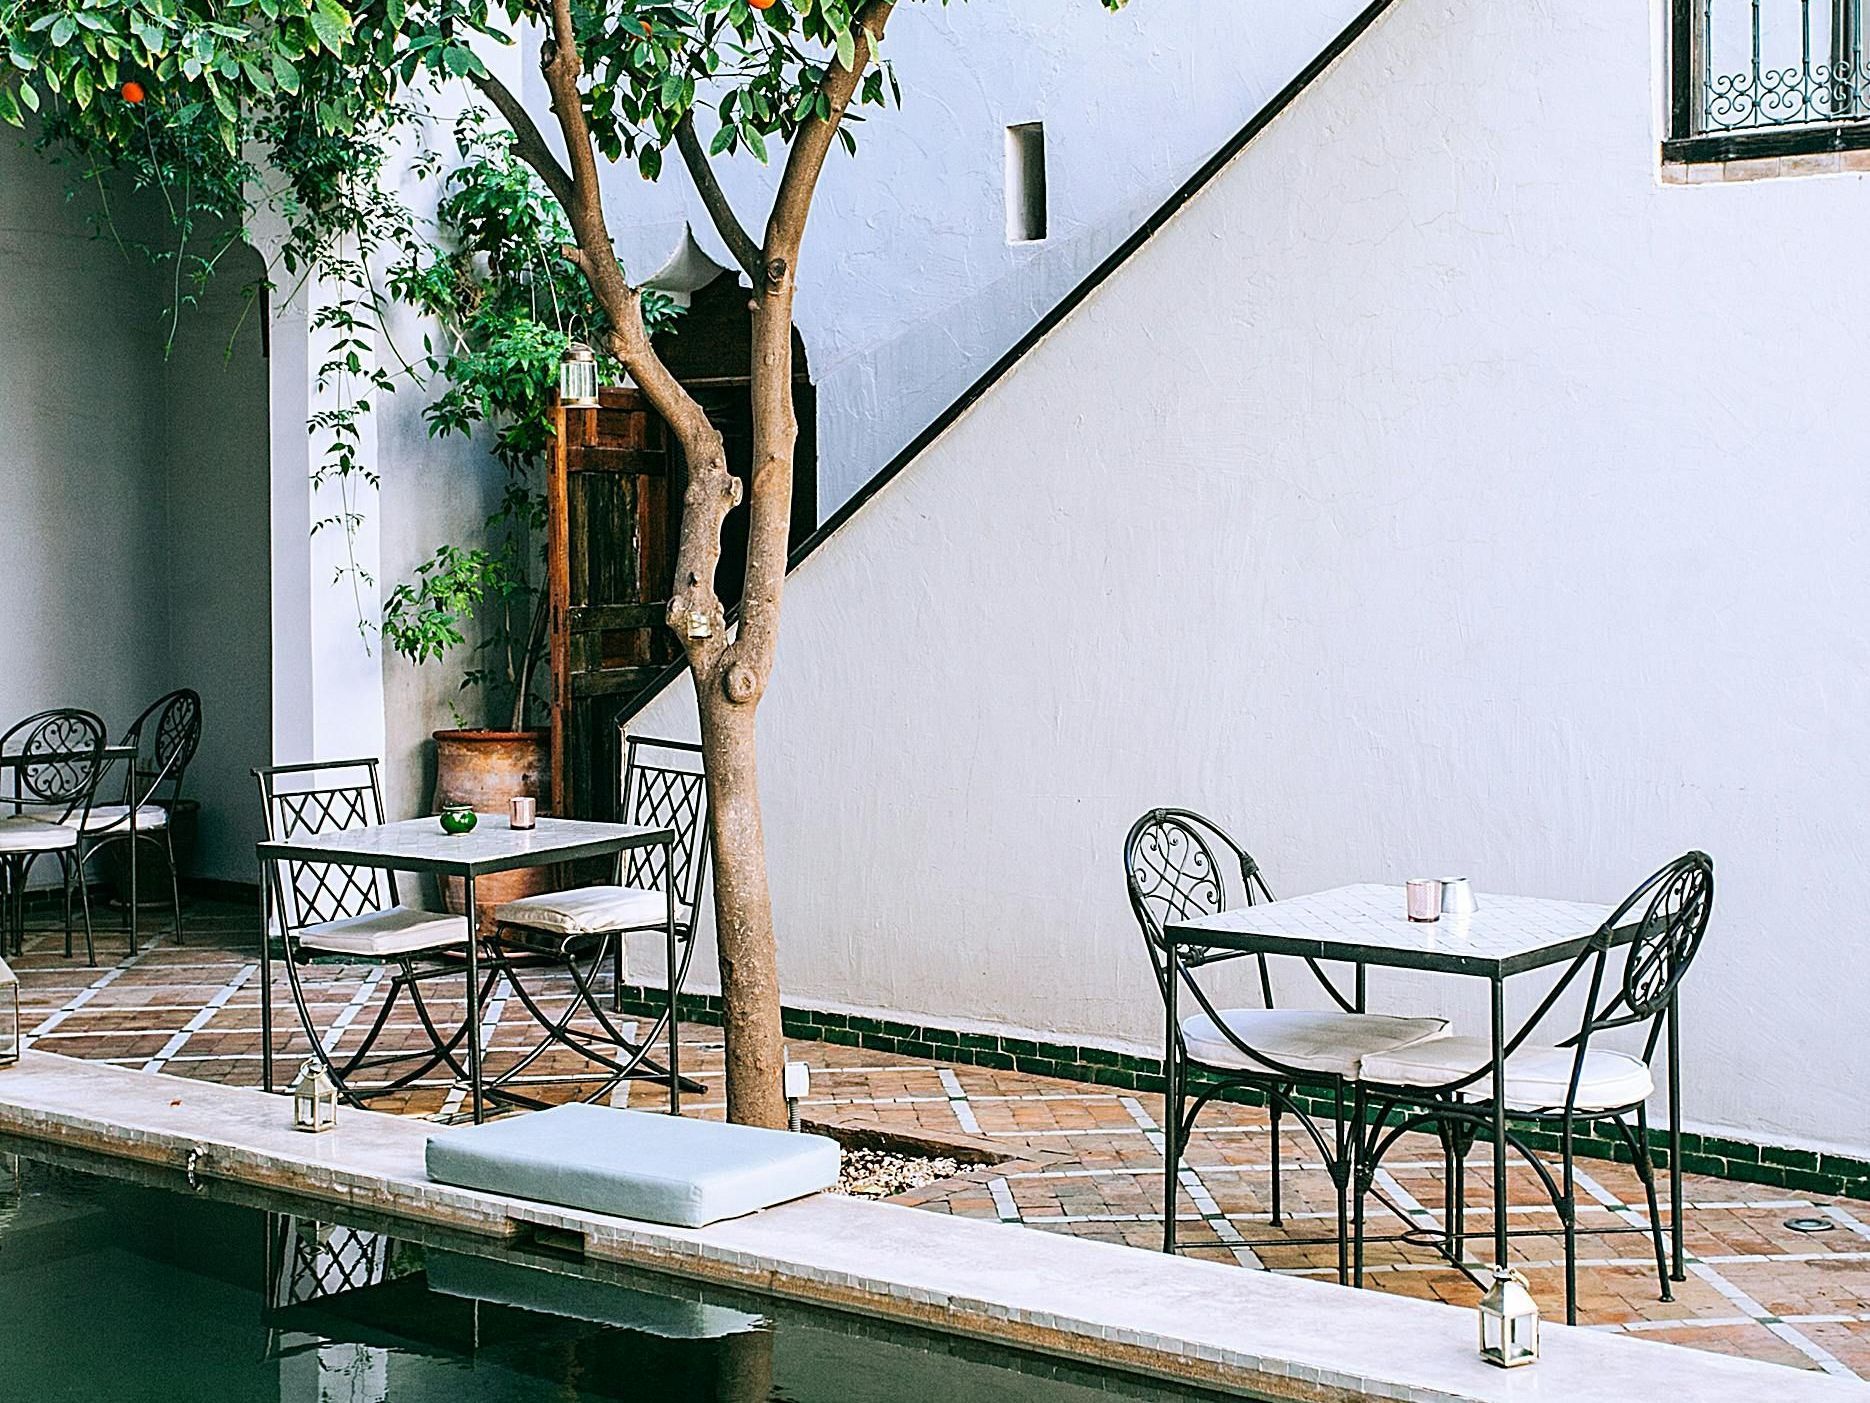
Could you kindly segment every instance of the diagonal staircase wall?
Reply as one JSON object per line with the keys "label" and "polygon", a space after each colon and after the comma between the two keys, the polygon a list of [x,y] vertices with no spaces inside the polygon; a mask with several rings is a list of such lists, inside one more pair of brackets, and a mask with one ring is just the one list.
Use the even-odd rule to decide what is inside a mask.
{"label": "diagonal staircase wall", "polygon": [[[761,713],[762,785],[789,1003],[892,1010],[906,1021],[1037,1030],[1061,1040],[1156,1046],[1160,1009],[1124,895],[1119,845],[1138,811],[1165,802],[1205,811],[1244,838],[1280,892],[1459,870],[1480,889],[1609,901],[1690,845],[1714,854],[1722,883],[1711,937],[1684,993],[1688,1120],[1764,1140],[1870,1151],[1870,1038],[1870,961],[1860,957],[1870,710],[1870,498],[1859,471],[1870,415],[1860,384],[1870,186],[1851,172],[1737,184],[1670,182],[1660,168],[1666,7],[1400,0],[1219,174],[841,526],[792,576],[778,674]],[[1373,1006],[1484,1019],[1473,992],[1441,980],[1372,979]],[[693,728],[686,682],[667,688],[631,725],[652,734]]]}

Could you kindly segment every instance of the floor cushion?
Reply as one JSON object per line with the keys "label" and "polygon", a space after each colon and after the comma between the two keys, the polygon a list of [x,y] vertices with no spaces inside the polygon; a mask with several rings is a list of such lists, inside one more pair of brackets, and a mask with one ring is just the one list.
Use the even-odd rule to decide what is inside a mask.
{"label": "floor cushion", "polygon": [[538,1112],[437,1133],[426,1142],[428,1176],[437,1182],[636,1220],[696,1228],[763,1209],[828,1188],[837,1181],[840,1157],[837,1143],[826,1137],[576,1103]]}

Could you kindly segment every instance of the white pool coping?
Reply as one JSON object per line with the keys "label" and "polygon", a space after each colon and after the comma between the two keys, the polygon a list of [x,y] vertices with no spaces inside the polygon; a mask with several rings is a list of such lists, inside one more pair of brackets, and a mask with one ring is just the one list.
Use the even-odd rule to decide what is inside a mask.
{"label": "white pool coping", "polygon": [[346,1108],[335,1131],[316,1136],[294,1131],[285,1100],[252,1090],[155,1075],[44,1053],[28,1053],[19,1066],[0,1071],[0,1132],[69,1148],[287,1192],[380,1215],[508,1238],[532,1225],[580,1233],[588,1255],[1186,1382],[1292,1399],[1498,1400],[1588,1403],[1675,1397],[1709,1403],[1870,1400],[1870,1388],[1848,1380],[1598,1331],[1545,1324],[1539,1365],[1509,1372],[1484,1365],[1474,1354],[1474,1315],[1455,1307],[846,1197],[821,1195],[696,1231],[638,1223],[431,1183],[424,1170],[424,1143],[439,1128],[428,1121]]}

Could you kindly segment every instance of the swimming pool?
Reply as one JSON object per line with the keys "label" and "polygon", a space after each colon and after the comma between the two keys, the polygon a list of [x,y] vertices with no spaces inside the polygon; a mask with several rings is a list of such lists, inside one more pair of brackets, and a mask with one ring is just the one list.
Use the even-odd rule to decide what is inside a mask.
{"label": "swimming pool", "polygon": [[1206,1399],[1212,1395],[1061,1364],[968,1341],[555,1255],[543,1247],[510,1248],[430,1229],[333,1220],[331,1212],[216,1186],[189,1193],[0,1152],[0,1398],[28,1403],[501,1403],[630,1399],[654,1403],[973,1403],[1006,1398],[1028,1403]]}

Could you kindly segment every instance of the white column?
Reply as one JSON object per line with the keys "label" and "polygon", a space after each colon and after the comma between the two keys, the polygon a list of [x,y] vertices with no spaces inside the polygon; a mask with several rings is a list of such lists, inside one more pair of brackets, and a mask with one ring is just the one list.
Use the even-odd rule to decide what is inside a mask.
{"label": "white column", "polygon": [[[333,332],[314,328],[319,307],[331,305],[338,293],[310,278],[281,304],[270,309],[270,420],[273,671],[273,750],[275,763],[384,755],[386,733],[380,636],[381,591],[379,497],[373,482],[377,467],[376,413],[359,417],[358,468],[347,480],[327,471],[331,431],[309,428],[311,417],[355,403],[364,391],[352,376],[338,376],[321,388],[319,370],[329,353]],[[274,261],[285,231],[275,217],[264,213],[255,220],[255,240],[285,291],[290,286]]]}

